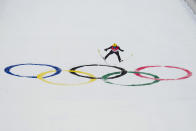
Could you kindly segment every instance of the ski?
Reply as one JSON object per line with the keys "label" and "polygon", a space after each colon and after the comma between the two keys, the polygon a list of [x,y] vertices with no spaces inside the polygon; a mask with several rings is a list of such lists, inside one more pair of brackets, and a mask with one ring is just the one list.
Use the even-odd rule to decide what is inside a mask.
{"label": "ski", "polygon": [[108,64],[104,57],[102,55],[100,49],[96,50],[98,51],[99,56],[103,59],[106,64]]}

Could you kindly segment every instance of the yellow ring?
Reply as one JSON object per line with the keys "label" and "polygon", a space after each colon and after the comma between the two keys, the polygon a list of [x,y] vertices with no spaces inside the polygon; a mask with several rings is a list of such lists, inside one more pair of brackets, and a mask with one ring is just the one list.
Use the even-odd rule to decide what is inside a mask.
{"label": "yellow ring", "polygon": [[[88,84],[95,81],[97,79],[91,79],[87,82],[77,83],[79,84],[73,84],[59,83],[52,82],[45,79],[43,77],[49,73],[53,73],[57,71],[53,70],[51,71],[49,71],[38,74],[37,77],[38,79],[49,84],[57,85],[64,86],[77,86],[81,85]],[[70,72],[74,72],[83,74],[87,75],[91,77],[95,77],[95,76],[89,73],[79,71],[71,70],[61,70],[63,71]]]}

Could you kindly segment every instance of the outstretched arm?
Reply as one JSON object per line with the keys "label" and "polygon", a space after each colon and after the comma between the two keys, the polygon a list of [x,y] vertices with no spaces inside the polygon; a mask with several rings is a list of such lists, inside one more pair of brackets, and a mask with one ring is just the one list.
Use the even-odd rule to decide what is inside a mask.
{"label": "outstretched arm", "polygon": [[107,50],[112,48],[112,46],[109,47],[103,50],[107,51]]}
{"label": "outstretched arm", "polygon": [[122,50],[119,46],[119,50],[123,52],[125,50]]}

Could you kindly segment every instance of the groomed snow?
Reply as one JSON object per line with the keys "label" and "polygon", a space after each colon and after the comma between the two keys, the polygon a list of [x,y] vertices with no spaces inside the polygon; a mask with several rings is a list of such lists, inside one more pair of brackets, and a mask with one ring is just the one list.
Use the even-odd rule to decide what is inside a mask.
{"label": "groomed snow", "polygon": [[[195,59],[196,53],[196,18],[183,0],[105,0],[27,0],[0,0],[0,58],[1,62],[0,67],[0,131],[196,131],[196,80],[195,82],[196,63]],[[46,83],[38,79],[28,78],[22,78],[5,73],[4,69],[9,66],[19,64],[29,63],[54,65],[64,70],[68,70],[76,66],[92,64],[105,64],[96,50],[101,49],[102,56],[107,53],[103,50],[111,45],[115,42],[125,51],[120,53],[122,58],[126,61],[119,64],[117,60],[116,56],[109,57],[107,61],[110,65],[119,66],[129,71],[133,71],[137,68],[144,66],[156,66],[154,65],[182,67],[189,70],[193,73],[192,77],[183,80],[169,81],[162,81],[148,86],[128,87],[108,84],[101,80],[97,80],[89,84],[78,86],[59,86]],[[185,75],[184,71],[162,67],[145,69],[142,72],[154,73],[162,78],[176,78]],[[42,66],[29,66],[16,67],[11,70],[14,73],[22,75],[38,75],[39,73],[51,70],[53,68]],[[89,79],[75,76],[65,71],[59,75],[52,77],[46,79],[50,81],[64,83],[76,83],[89,81]],[[137,77],[132,74],[127,74],[120,78],[111,80],[111,82],[122,84],[135,84],[139,83],[152,82],[152,80]],[[97,76],[102,76],[108,73],[119,71],[110,67],[97,67],[86,67],[80,68],[80,71],[87,72]]]}

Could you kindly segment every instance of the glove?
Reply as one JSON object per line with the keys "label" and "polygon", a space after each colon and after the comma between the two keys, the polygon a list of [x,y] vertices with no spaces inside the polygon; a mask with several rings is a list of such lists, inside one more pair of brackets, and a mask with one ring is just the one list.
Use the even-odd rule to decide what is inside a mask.
{"label": "glove", "polygon": [[124,50],[121,51],[124,52]]}
{"label": "glove", "polygon": [[107,49],[104,49],[104,51],[107,51]]}

